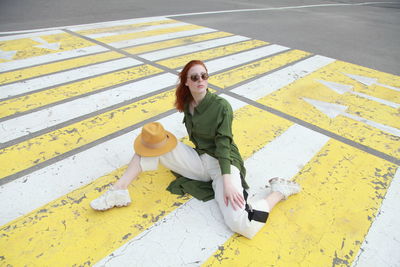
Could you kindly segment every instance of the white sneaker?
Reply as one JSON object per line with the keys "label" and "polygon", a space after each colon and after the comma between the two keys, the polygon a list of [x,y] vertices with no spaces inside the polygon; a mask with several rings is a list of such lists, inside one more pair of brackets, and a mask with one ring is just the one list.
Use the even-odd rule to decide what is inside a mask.
{"label": "white sneaker", "polygon": [[284,195],[285,200],[286,199],[291,195],[299,193],[301,189],[300,185],[293,181],[288,180],[280,178],[273,178],[269,180],[269,182],[271,186],[271,190],[274,192],[279,192]]}
{"label": "white sneaker", "polygon": [[102,211],[110,209],[114,207],[120,207],[127,206],[131,203],[131,199],[128,190],[117,190],[111,189],[96,199],[91,202],[90,205],[94,210],[98,210]]}

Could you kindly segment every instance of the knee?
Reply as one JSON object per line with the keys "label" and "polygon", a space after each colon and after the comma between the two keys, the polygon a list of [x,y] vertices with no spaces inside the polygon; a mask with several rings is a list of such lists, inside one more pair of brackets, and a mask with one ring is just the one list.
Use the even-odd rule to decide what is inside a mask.
{"label": "knee", "polygon": [[224,219],[225,223],[230,229],[232,231],[236,233],[242,234],[243,230],[248,227],[246,227],[246,218],[242,218],[242,216],[235,215],[234,213],[232,214],[229,215],[231,216],[225,216]]}
{"label": "knee", "polygon": [[246,212],[241,213],[237,212],[233,212],[228,215],[229,216],[224,216],[224,220],[226,225],[230,228],[230,230],[243,236],[249,239],[252,239],[257,233],[257,232],[266,224],[258,221],[252,220],[251,222],[248,217],[248,213]]}

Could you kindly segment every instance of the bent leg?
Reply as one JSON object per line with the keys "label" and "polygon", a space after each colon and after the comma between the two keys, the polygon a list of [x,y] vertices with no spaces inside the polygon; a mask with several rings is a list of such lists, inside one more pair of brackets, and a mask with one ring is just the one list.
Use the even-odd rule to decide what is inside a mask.
{"label": "bent leg", "polygon": [[[245,207],[234,210],[230,202],[227,207],[224,201],[224,188],[222,175],[220,175],[220,170],[215,170],[215,172],[219,171],[219,175],[212,176],[213,180],[213,187],[215,194],[215,198],[224,218],[225,223],[231,230],[244,236],[250,239],[254,237],[259,230],[265,225],[270,209],[267,201],[263,199],[245,205]],[[239,192],[243,192],[243,188],[241,184],[240,171],[235,167],[231,165],[231,175],[232,183]]]}

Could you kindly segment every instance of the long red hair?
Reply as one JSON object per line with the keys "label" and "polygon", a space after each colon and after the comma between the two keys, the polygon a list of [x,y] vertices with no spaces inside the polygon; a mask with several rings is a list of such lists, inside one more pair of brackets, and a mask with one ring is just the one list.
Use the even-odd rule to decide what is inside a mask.
{"label": "long red hair", "polygon": [[193,96],[191,95],[189,87],[185,85],[187,81],[188,77],[188,72],[193,66],[198,65],[202,65],[206,70],[208,72],[206,67],[204,63],[200,60],[192,60],[186,64],[182,70],[179,74],[179,82],[177,86],[176,92],[176,96],[175,107],[176,107],[178,111],[183,112],[184,110],[185,104],[188,103],[193,100]]}

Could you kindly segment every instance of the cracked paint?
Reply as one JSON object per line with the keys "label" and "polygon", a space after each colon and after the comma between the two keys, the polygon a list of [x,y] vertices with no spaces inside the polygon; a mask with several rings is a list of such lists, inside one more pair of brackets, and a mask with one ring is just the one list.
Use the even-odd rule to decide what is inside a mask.
{"label": "cracked paint", "polygon": [[[0,179],[12,174],[34,166],[47,160],[99,139],[112,133],[120,130],[169,110],[173,107],[174,90],[171,90],[134,103],[112,111],[106,112],[95,117],[84,120],[54,131],[0,150],[0,161],[5,164],[0,165]],[[139,106],[145,106],[149,113],[144,113],[140,112]],[[109,114],[115,112],[114,118],[110,121]],[[157,102],[157,105],[153,105],[152,102]]]}
{"label": "cracked paint", "polygon": [[348,93],[340,94],[320,83],[316,80],[323,80],[335,82],[352,86],[354,91],[373,95],[380,98],[392,101],[400,101],[400,92],[386,88],[379,88],[376,86],[366,86],[348,77],[344,73],[350,73],[378,78],[381,83],[399,87],[400,83],[400,78],[394,75],[384,73],[343,62],[336,61],[319,70],[275,92],[261,98],[257,102],[276,109],[324,129],[399,159],[400,155],[399,145],[400,137],[372,126],[361,121],[358,121],[344,115],[339,115],[335,118],[331,118],[302,99],[309,98],[323,102],[343,105],[347,107],[346,114],[356,115],[361,118],[394,128],[400,129],[399,110],[372,100],[364,98]]}
{"label": "cracked paint", "polygon": [[193,43],[212,39],[217,38],[231,36],[234,34],[223,32],[214,32],[210,33],[198,35],[180,38],[171,40],[163,41],[152,44],[147,44],[133,47],[124,49],[124,51],[125,51],[132,54],[139,54],[152,51],[178,46],[184,44],[189,44]]}
{"label": "cracked paint", "polygon": [[50,63],[33,67],[25,68],[25,69],[8,72],[0,74],[0,85],[3,85],[9,83],[40,76],[42,75],[46,75],[60,71],[81,67],[87,65],[104,62],[113,59],[121,58],[124,56],[115,52],[106,52],[98,54],[80,57],[76,59],[72,59],[66,60],[60,62]]}
{"label": "cracked paint", "polygon": [[[0,251],[6,251],[9,256],[22,264],[21,257],[27,262],[34,257],[38,264],[50,265],[63,262],[67,265],[81,265],[87,261],[96,262],[152,225],[156,222],[162,223],[165,216],[191,198],[187,195],[180,196],[170,194],[166,189],[169,184],[175,177],[168,170],[161,168],[157,171],[144,173],[129,188],[133,204],[127,207],[112,210],[105,212],[94,212],[89,206],[89,202],[108,189],[117,178],[121,176],[126,167],[123,167],[99,179],[94,182],[75,191],[42,207],[36,211],[26,215],[4,226],[0,231],[4,242],[0,242]],[[258,150],[293,124],[276,116],[251,106],[246,106],[235,112],[234,131],[238,145],[244,158],[248,158],[254,151]],[[24,246],[29,242],[38,248],[33,252]],[[36,255],[43,253],[37,260]],[[243,122],[247,122],[250,126],[245,126]],[[65,255],[76,255],[69,258]],[[7,244],[7,249],[1,246]],[[169,99],[169,97],[164,97],[160,99]],[[8,263],[13,264],[12,259]],[[132,234],[127,236],[127,232]],[[246,131],[241,130],[245,127]]]}
{"label": "cracked paint", "polygon": [[202,51],[188,54],[171,58],[172,59],[161,60],[156,63],[169,68],[174,69],[182,67],[190,60],[194,58],[200,58],[205,61],[205,60],[212,59],[218,57],[230,55],[239,52],[269,44],[269,43],[263,41],[255,40],[246,41],[220,47],[209,49]]}
{"label": "cracked paint", "polygon": [[272,70],[283,66],[303,58],[311,55],[312,54],[303,51],[297,50],[291,50],[291,51],[282,53],[278,55],[267,58],[257,62],[248,64],[210,77],[209,83],[220,87],[225,89],[236,84],[260,75]]}
{"label": "cracked paint", "polygon": [[[12,60],[18,60],[23,59],[55,53],[87,47],[95,45],[91,42],[75,36],[68,33],[59,33],[51,35],[41,36],[42,39],[50,43],[55,43],[60,42],[61,44],[59,50],[53,50],[35,47],[38,43],[30,38],[17,39],[13,40],[4,41],[0,41],[0,46],[1,50],[18,50],[18,51]],[[5,62],[12,61],[10,60],[0,59],[0,63]]]}
{"label": "cracked paint", "polygon": [[[227,259],[221,261],[211,258],[205,262],[204,266],[221,266],[243,265],[252,257],[254,266],[291,266],[295,264],[302,266],[349,266],[354,260],[382,202],[381,198],[376,197],[377,193],[384,197],[398,166],[334,140],[330,140],[320,152],[293,178],[302,185],[302,192],[281,203],[271,212],[265,227],[251,240],[235,235],[224,244],[224,255]],[[382,186],[377,189],[372,181],[378,182]],[[237,250],[241,251],[239,255],[234,254]],[[222,253],[218,250],[215,255]]]}

